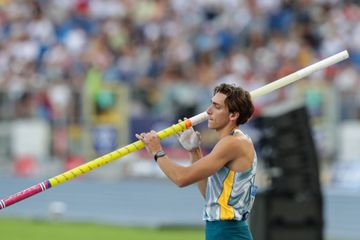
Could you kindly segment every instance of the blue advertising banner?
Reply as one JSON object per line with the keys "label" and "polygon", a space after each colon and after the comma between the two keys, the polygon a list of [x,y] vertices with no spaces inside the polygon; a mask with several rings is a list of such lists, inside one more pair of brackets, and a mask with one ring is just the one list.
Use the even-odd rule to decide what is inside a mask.
{"label": "blue advertising banner", "polygon": [[102,155],[108,153],[117,149],[118,142],[117,129],[114,127],[110,125],[98,125],[93,129],[92,134],[92,140],[95,151],[96,150],[97,154]]}

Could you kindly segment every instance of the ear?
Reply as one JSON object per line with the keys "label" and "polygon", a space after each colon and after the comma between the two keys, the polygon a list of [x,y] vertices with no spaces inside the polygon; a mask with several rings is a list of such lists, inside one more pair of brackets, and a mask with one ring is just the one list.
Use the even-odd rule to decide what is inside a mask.
{"label": "ear", "polygon": [[240,116],[239,112],[232,112],[234,113],[230,113],[229,118],[231,120],[236,121],[239,116]]}

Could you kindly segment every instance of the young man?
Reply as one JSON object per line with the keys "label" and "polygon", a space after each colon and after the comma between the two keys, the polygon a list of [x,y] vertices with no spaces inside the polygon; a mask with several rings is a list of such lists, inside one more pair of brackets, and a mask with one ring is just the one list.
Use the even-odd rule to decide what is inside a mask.
{"label": "young man", "polygon": [[136,135],[138,139],[143,141],[149,153],[153,156],[164,173],[178,186],[183,187],[193,183],[197,183],[200,191],[205,200],[205,206],[203,218],[206,222],[206,240],[233,239],[252,239],[251,233],[246,222],[254,200],[257,187],[254,185],[257,159],[251,139],[239,130],[238,126],[247,122],[254,110],[250,94],[241,88],[226,84],[221,84],[215,88],[211,103],[207,110],[208,116],[208,127],[217,131],[219,139],[211,152],[203,157],[200,147],[200,134],[191,129],[186,130],[178,135],[179,142],[188,151],[192,162],[190,166],[180,166],[175,163],[165,154],[155,131]]}

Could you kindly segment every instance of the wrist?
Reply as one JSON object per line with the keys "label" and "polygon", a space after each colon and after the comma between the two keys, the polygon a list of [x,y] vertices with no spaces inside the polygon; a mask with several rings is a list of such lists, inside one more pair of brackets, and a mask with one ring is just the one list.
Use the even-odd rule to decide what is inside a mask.
{"label": "wrist", "polygon": [[162,157],[166,156],[166,153],[162,150],[157,151],[154,155],[153,153],[154,159],[157,163],[157,161],[158,159]]}

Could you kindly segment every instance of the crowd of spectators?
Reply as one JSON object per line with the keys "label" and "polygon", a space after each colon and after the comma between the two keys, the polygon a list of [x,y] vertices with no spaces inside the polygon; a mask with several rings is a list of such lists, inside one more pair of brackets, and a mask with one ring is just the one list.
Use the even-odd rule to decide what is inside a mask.
{"label": "crowd of spectators", "polygon": [[[351,60],[328,69],[317,76],[340,92],[340,101],[347,106],[341,113],[340,119],[360,118],[359,76],[360,62],[360,6],[357,1],[323,0],[298,0],[294,1],[280,0],[196,0],[190,1],[174,0],[29,0],[0,0],[0,118],[36,116],[50,120],[67,113],[71,116],[80,115],[81,101],[74,108],[74,97],[87,91],[95,91],[104,84],[122,83],[131,89],[131,115],[138,117],[159,116],[173,120],[181,116],[191,116],[204,110],[208,103],[212,87],[219,82],[234,82],[250,90],[288,74],[332,54],[348,49],[351,55]],[[258,108],[266,102],[260,100]],[[7,113],[11,107],[14,113]]]}

